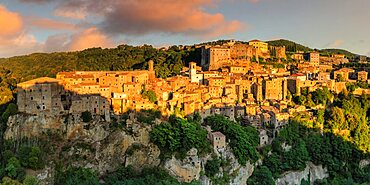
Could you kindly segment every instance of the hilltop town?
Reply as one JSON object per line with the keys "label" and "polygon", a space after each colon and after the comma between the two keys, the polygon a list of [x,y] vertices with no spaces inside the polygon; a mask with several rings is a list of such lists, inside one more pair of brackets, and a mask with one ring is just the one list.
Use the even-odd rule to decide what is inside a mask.
{"label": "hilltop town", "polygon": [[[331,56],[322,56],[316,51],[305,53],[298,51],[291,56],[298,61],[296,70],[292,70],[288,64],[280,62],[287,59],[284,47],[269,46],[266,42],[255,40],[246,43],[236,43],[233,39],[221,45],[201,45],[201,61],[190,62],[188,67],[183,68],[180,75],[164,79],[156,77],[153,60],[148,61],[148,70],[126,71],[83,71],[59,72],[55,78],[42,77],[18,84],[17,103],[20,112],[31,114],[71,114],[78,118],[82,112],[88,111],[94,116],[104,116],[108,122],[112,116],[123,114],[129,110],[158,109],[164,115],[176,114],[186,116],[198,111],[203,118],[211,115],[218,114],[226,116],[231,120],[241,119],[248,123],[260,126],[272,125],[275,129],[285,125],[295,112],[307,111],[304,106],[295,105],[291,103],[293,96],[299,96],[302,90],[314,91],[325,88],[337,94],[346,90],[346,83],[358,81],[368,83],[368,73],[347,68],[334,69],[333,65],[348,63],[348,59],[342,54],[335,54]],[[259,64],[273,57],[285,67],[275,69],[273,65]],[[356,89],[355,94],[370,93],[365,89]]]}
{"label": "hilltop town", "polygon": [[[115,171],[121,164],[126,167],[132,165],[139,169],[145,166],[161,167],[180,182],[189,182],[199,181],[205,184],[219,181],[224,177],[223,182],[233,184],[245,184],[248,178],[255,178],[252,173],[257,173],[261,165],[266,165],[273,172],[275,184],[294,183],[309,179],[313,181],[328,178],[329,173],[326,167],[332,165],[326,162],[310,163],[306,148],[295,154],[301,147],[301,139],[291,142],[278,133],[294,132],[290,128],[295,128],[297,120],[305,122],[307,127],[317,129],[322,133],[325,129],[339,136],[352,139],[363,152],[369,150],[365,134],[359,138],[356,134],[365,131],[358,128],[368,128],[361,125],[344,127],[328,125],[334,123],[345,125],[346,121],[340,118],[342,114],[352,122],[361,119],[366,125],[366,119],[349,112],[347,107],[340,105],[342,109],[338,113],[327,106],[335,106],[346,97],[351,101],[353,110],[366,117],[366,109],[357,109],[357,105],[366,107],[367,104],[354,101],[352,95],[365,101],[369,90],[368,72],[360,68],[345,68],[354,62],[344,54],[325,55],[316,50],[287,52],[285,46],[271,46],[266,42],[255,40],[244,42],[230,40],[214,44],[207,43],[191,46],[196,48],[199,60],[191,61],[175,75],[165,78],[160,78],[157,67],[161,67],[155,59],[144,61],[146,69],[121,71],[117,70],[79,71],[70,70],[57,72],[55,78],[42,77],[18,83],[16,88],[17,104],[15,113],[8,116],[7,127],[3,137],[8,140],[14,140],[38,138],[46,134],[49,141],[61,137],[64,142],[58,141],[55,148],[57,154],[72,157],[66,165],[92,168],[104,177],[109,172]],[[189,134],[202,142],[189,147],[168,149],[173,138],[182,139],[186,136],[175,135],[168,127],[172,124],[183,124],[182,134]],[[291,161],[305,161],[298,165],[287,164],[283,169],[274,169],[268,160],[271,155],[285,155],[291,151],[294,156]],[[225,160],[230,162],[225,166],[219,165],[217,174],[209,174],[208,163],[214,160]],[[199,156],[210,144],[212,151],[205,156]],[[290,176],[290,170],[301,170],[295,178]],[[51,182],[54,177],[39,177],[43,181]],[[81,151],[85,151],[83,160],[72,158],[81,155]],[[367,64],[366,57],[361,57],[358,63]],[[54,173],[55,168],[45,169],[47,174]],[[270,148],[276,143],[283,149]],[[184,159],[173,157],[180,152]],[[324,120],[324,114],[329,114],[328,120]],[[159,155],[171,155],[164,159]],[[216,124],[225,124],[221,128]],[[153,137],[153,133],[161,135]],[[324,138],[332,138],[330,134]],[[73,142],[80,143],[77,147]],[[186,140],[182,145],[188,145]],[[258,153],[265,156],[260,158]],[[264,154],[264,150],[271,151]],[[201,174],[205,170],[207,174]],[[314,137],[324,137],[320,135]]]}

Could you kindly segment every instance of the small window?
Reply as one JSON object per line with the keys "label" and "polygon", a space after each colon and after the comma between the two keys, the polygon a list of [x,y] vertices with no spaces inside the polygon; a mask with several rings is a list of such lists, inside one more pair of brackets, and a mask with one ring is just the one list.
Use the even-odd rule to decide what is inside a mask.
{"label": "small window", "polygon": [[29,99],[33,100],[33,97],[32,97]]}

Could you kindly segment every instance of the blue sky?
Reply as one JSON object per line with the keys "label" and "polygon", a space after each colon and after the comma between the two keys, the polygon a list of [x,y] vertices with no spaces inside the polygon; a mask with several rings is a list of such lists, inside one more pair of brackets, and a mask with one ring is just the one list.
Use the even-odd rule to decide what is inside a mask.
{"label": "blue sky", "polygon": [[21,25],[6,33],[0,32],[0,57],[4,57],[35,52],[45,52],[78,50],[94,46],[111,47],[124,43],[136,45],[151,44],[158,47],[176,44],[192,44],[206,41],[222,39],[234,39],[247,41],[252,39],[269,40],[284,38],[295,41],[313,48],[342,48],[360,54],[370,55],[370,27],[367,23],[370,17],[370,1],[366,0],[230,0],[193,0],[189,1],[169,0],[160,0],[156,1],[146,0],[92,0],[88,1],[80,0],[1,0],[0,5],[0,15],[4,15],[0,20],[0,27],[14,24],[6,21],[17,15]]}

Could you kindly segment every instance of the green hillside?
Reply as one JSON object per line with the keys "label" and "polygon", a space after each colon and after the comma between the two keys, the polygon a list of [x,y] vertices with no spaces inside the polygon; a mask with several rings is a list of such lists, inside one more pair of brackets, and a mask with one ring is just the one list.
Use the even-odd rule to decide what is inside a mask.
{"label": "green hillside", "polygon": [[320,53],[325,55],[326,53],[326,55],[337,54],[343,54],[348,58],[352,59],[356,58],[357,54],[355,54],[346,50],[342,49],[323,49],[319,51],[321,52]]}
{"label": "green hillside", "polygon": [[286,47],[286,51],[291,52],[302,51],[306,52],[314,50],[310,48],[302,45],[295,42],[283,39],[280,39],[278,40],[267,41],[268,44],[272,46],[284,46]]}

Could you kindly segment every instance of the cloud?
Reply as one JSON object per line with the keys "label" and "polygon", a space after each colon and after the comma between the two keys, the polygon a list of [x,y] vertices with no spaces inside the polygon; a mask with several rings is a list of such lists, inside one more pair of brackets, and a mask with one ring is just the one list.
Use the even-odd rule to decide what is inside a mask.
{"label": "cloud", "polygon": [[261,1],[262,0],[249,0],[250,3],[251,1],[251,3],[255,4]]}
{"label": "cloud", "polygon": [[336,40],[329,45],[331,47],[338,47],[342,45],[343,43],[343,41],[341,40]]}
{"label": "cloud", "polygon": [[72,36],[71,39],[70,43],[68,45],[68,49],[71,50],[80,50],[92,47],[103,47],[105,48],[114,46],[113,42],[105,35],[98,30],[97,28],[93,27],[85,30]]}
{"label": "cloud", "polygon": [[45,29],[58,30],[75,30],[76,28],[77,27],[73,24],[62,22],[46,18],[34,18],[30,19],[30,24],[33,26]]}
{"label": "cloud", "polygon": [[53,1],[58,2],[53,13],[57,16],[66,17],[76,19],[87,20],[90,16],[102,21],[96,22],[95,26],[102,31],[111,35],[124,35],[128,36],[133,35],[143,35],[155,33],[178,34],[194,36],[207,36],[215,37],[229,34],[245,28],[245,24],[237,20],[227,20],[222,13],[209,13],[206,9],[215,7],[219,0],[129,0],[66,0],[62,1],[48,0],[31,0],[35,3],[43,3],[47,1]]}
{"label": "cloud", "polygon": [[26,33],[23,29],[23,21],[22,17],[18,13],[9,11],[6,7],[0,4],[0,57],[17,55],[19,54],[23,54],[24,52],[35,51],[39,50],[39,46],[35,38],[31,35]]}
{"label": "cloud", "polygon": [[19,0],[20,2],[29,3],[48,3],[56,0]]}
{"label": "cloud", "polygon": [[43,45],[43,51],[47,52],[64,51],[74,51],[81,50],[94,47],[98,47],[107,48],[115,46],[115,43],[107,36],[102,33],[95,27],[91,27],[86,29],[79,32],[77,32],[71,35],[69,34],[60,34],[49,36]]}
{"label": "cloud", "polygon": [[42,51],[42,44],[37,42],[36,38],[32,35],[31,34],[21,33],[15,37],[7,39],[1,38],[0,39],[0,57],[8,57],[13,56],[27,54],[25,53],[37,52]]}
{"label": "cloud", "polygon": [[219,36],[235,32],[243,27],[242,23],[238,21],[227,21],[221,13],[212,14],[205,11],[204,8],[212,5],[213,1],[209,0],[196,0],[188,1],[166,0],[159,0],[155,1],[149,0],[128,0],[126,1],[121,1],[118,3],[105,14],[105,19],[101,24],[104,31],[114,34],[118,34],[123,33],[131,35],[141,35],[155,32],[176,34],[195,35],[197,36],[209,34],[213,36]]}
{"label": "cloud", "polygon": [[22,18],[18,13],[9,11],[6,7],[0,4],[0,37],[6,37],[15,35],[21,31],[22,29],[23,23]]}

